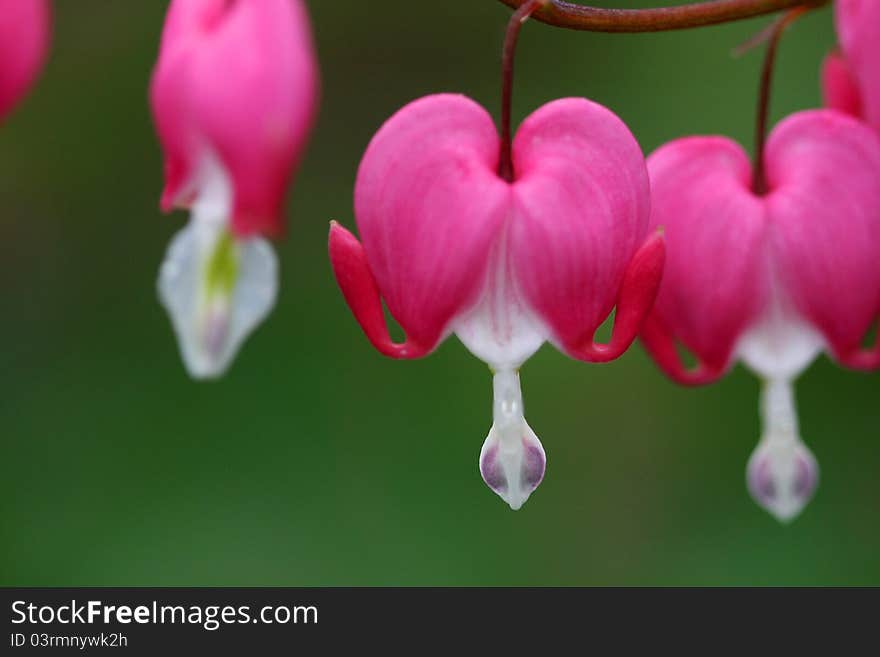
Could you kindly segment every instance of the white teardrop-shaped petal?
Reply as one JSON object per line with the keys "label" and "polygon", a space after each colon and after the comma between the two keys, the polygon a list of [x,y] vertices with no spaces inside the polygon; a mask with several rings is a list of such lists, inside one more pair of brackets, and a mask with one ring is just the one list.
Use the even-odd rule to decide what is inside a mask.
{"label": "white teardrop-shaped petal", "polygon": [[784,379],[765,381],[761,396],[762,436],[748,463],[746,474],[747,488],[755,501],[782,522],[788,522],[798,515],[814,495],[819,479],[819,466],[813,454],[800,438],[792,383]]}
{"label": "white teardrop-shaped petal", "polygon": [[226,371],[245,339],[268,314],[274,306],[278,290],[278,261],[269,243],[259,238],[237,239],[229,232],[234,192],[231,180],[221,160],[206,148],[193,184],[194,199],[190,223],[172,239],[160,270],[158,285],[159,296],[171,319],[185,365],[191,376],[197,379],[217,378]]}
{"label": "white teardrop-shaped petal", "polygon": [[158,288],[159,296],[171,319],[185,365],[191,376],[197,379],[217,378],[226,371],[245,339],[268,315],[276,301],[278,289],[278,263],[272,248],[267,241],[257,238],[234,241],[228,257],[234,258],[234,280],[228,290],[211,284],[210,262],[225,235],[226,228],[220,223],[191,221],[189,225],[174,236],[159,273]]}
{"label": "white teardrop-shaped petal", "polygon": [[486,484],[516,511],[521,507],[542,481],[546,466],[546,457],[542,444],[524,418],[518,373],[510,371],[502,371],[495,374],[493,384],[494,392],[493,425],[482,447],[479,464],[481,474]]}
{"label": "white teardrop-shaped petal", "polygon": [[504,436],[493,426],[483,445],[480,456],[480,471],[485,483],[496,493],[514,510],[519,510],[541,483],[546,467],[546,457],[542,444],[524,419],[515,435],[516,440],[511,440],[511,436]]}
{"label": "white teardrop-shaped petal", "polygon": [[755,501],[781,522],[789,522],[801,513],[814,494],[818,485],[819,467],[815,458],[806,445],[799,441],[784,441],[762,440],[754,451],[749,461],[746,478],[748,490]]}

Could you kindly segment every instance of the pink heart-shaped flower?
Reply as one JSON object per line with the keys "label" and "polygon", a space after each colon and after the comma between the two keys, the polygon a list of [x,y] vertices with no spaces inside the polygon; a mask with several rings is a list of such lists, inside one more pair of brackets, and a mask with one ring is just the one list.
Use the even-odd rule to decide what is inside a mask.
{"label": "pink heart-shaped flower", "polygon": [[880,131],[880,3],[875,0],[835,0],[835,16],[841,52],[830,54],[825,61],[822,74],[823,94],[826,106],[846,112],[863,119]]}
{"label": "pink heart-shaped flower", "polygon": [[[880,267],[876,266],[880,245],[880,140],[867,126],[834,111],[820,110],[797,113],[784,121],[770,134],[765,155],[770,191],[762,197],[751,191],[751,166],[741,146],[721,137],[691,137],[672,142],[658,149],[648,160],[653,196],[652,225],[666,229],[669,243],[664,281],[642,337],[668,375],[681,382],[704,382],[718,378],[729,367],[741,336],[769,312],[781,310],[818,331],[832,355],[844,364],[858,367],[874,358],[859,347],[880,306]],[[672,344],[677,339],[695,354],[700,364],[694,371],[684,368]]]}
{"label": "pink heart-shaped flower", "polygon": [[[453,321],[468,314],[485,299],[491,299],[494,339],[504,344],[511,314],[518,311],[540,325],[542,335],[573,356],[587,360],[610,360],[625,351],[641,316],[650,304],[662,264],[662,242],[656,237],[635,257],[646,238],[649,209],[648,181],[641,151],[625,125],[609,110],[584,99],[562,99],[544,106],[526,120],[513,142],[514,181],[507,182],[497,175],[500,141],[490,117],[479,105],[460,95],[434,95],[412,103],[393,116],[374,137],[360,166],[355,191],[355,213],[363,245],[337,223],[331,227],[330,256],[338,282],[368,338],[383,353],[397,358],[427,355],[452,329]],[[617,333],[609,346],[593,344],[593,334],[619,300]],[[380,296],[408,336],[404,345],[392,344],[382,318]]]}
{"label": "pink heart-shaped flower", "polygon": [[160,205],[166,212],[180,206],[191,210],[191,221],[172,240],[159,274],[159,298],[169,313],[188,372],[195,378],[216,378],[224,373],[248,335],[265,319],[277,299],[279,263],[266,237],[278,237],[284,230],[282,209],[288,184],[302,155],[317,104],[318,73],[309,20],[302,0],[172,0],[168,9],[159,55],[150,86],[150,101],[165,160],[165,184]]}
{"label": "pink heart-shaped flower", "polygon": [[[880,367],[880,348],[863,349],[861,343],[880,309],[880,137],[866,124],[832,109],[797,113],[779,124],[769,137],[764,155],[769,192],[761,196],[752,191],[752,169],[742,147],[721,137],[693,137],[674,141],[660,148],[647,159],[652,188],[652,225],[665,227],[669,241],[666,269],[655,305],[641,333],[646,348],[669,376],[682,384],[704,384],[720,378],[738,357],[765,381],[762,397],[764,433],[749,466],[748,484],[754,498],[781,519],[788,520],[798,513],[813,494],[819,468],[799,437],[792,382],[823,350],[843,365],[866,369]],[[686,368],[675,343],[688,348],[697,359],[696,368]]]}
{"label": "pink heart-shaped flower", "polygon": [[[435,95],[413,102],[390,119],[374,137],[360,166],[355,191],[355,213],[363,244],[336,222],[330,227],[330,258],[340,288],[368,338],[382,354],[402,359],[427,355],[451,332],[495,371],[495,421],[482,450],[480,465],[486,483],[516,509],[539,484],[545,467],[543,447],[524,419],[517,369],[548,339],[574,358],[603,362],[621,355],[631,343],[656,294],[663,266],[664,244],[660,234],[646,238],[649,212],[648,178],[641,150],[625,125],[611,111],[584,99],[560,99],[539,109],[524,122],[512,145],[513,181],[498,176],[501,143],[489,114],[473,101],[458,95]],[[593,334],[617,304],[617,314],[610,344],[596,344]],[[408,336],[402,345],[390,339],[383,312],[382,300]]]}

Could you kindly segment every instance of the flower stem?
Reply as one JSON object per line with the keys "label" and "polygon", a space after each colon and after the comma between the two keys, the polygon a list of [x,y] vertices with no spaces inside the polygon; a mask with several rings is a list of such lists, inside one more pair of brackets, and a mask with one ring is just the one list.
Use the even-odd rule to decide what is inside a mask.
{"label": "flower stem", "polygon": [[[551,0],[533,14],[535,19],[554,26],[570,29],[603,32],[624,32],[628,33],[665,31],[692,28],[729,22],[772,13],[800,6],[814,8],[827,4],[830,0],[714,0],[678,6],[649,9],[612,9],[584,6],[561,0]],[[499,0],[515,10],[529,4],[531,0]]]}
{"label": "flower stem", "polygon": [[754,170],[752,184],[753,192],[758,196],[768,193],[768,184],[766,179],[765,150],[773,77],[778,47],[781,37],[787,27],[813,7],[805,5],[788,12],[779,18],[771,27],[768,40],[761,78],[757,111],[756,116]]}
{"label": "flower stem", "polygon": [[515,53],[519,35],[522,26],[534,12],[550,4],[551,0],[525,0],[513,14],[508,23],[503,49],[502,60],[502,102],[501,125],[501,151],[499,163],[499,175],[508,182],[512,182],[514,175],[511,148],[512,133],[511,126],[511,119]]}

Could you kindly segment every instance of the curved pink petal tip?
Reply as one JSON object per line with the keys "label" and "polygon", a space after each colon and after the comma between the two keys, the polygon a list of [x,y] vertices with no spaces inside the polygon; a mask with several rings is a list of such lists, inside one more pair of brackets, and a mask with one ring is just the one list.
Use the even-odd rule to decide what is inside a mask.
{"label": "curved pink petal tip", "polygon": [[832,52],[827,55],[823,63],[822,72],[822,83],[823,101],[825,106],[857,117],[862,117],[862,103],[858,85],[844,56],[838,52]]}
{"label": "curved pink petal tip", "polygon": [[636,254],[628,266],[620,289],[611,339],[608,344],[596,344],[591,336],[585,344],[566,344],[565,349],[572,357],[589,362],[608,362],[621,356],[632,344],[653,307],[661,282],[664,269],[666,251],[665,238],[662,230],[658,229],[649,237]]}
{"label": "curved pink petal tip", "polygon": [[369,340],[380,353],[393,358],[419,358],[429,353],[434,343],[425,348],[409,340],[402,344],[395,344],[391,338],[386,324],[380,295],[366,259],[363,247],[352,234],[336,222],[331,222],[329,241],[329,253],[331,264],[338,284],[348,305]]}

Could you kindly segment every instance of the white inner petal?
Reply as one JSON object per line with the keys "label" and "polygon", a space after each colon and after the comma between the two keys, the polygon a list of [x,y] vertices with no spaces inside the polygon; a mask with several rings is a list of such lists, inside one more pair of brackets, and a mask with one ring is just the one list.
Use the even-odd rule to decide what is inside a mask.
{"label": "white inner petal", "polygon": [[808,322],[800,316],[778,287],[770,302],[762,315],[740,339],[736,350],[739,357],[747,366],[763,379],[787,379],[792,380],[801,374],[825,348],[825,341],[822,335]]}
{"label": "white inner petal", "polygon": [[810,323],[804,320],[777,285],[771,299],[763,314],[741,338],[737,347],[737,353],[742,361],[762,379],[795,379],[808,367],[825,348],[825,339]]}
{"label": "white inner petal", "polygon": [[472,309],[454,320],[452,329],[468,350],[495,370],[516,369],[538,350],[549,334],[544,324],[527,305],[516,283],[509,252],[506,230],[496,242],[490,252],[485,287],[480,299]]}
{"label": "white inner petal", "polygon": [[169,314],[178,340],[184,364],[192,377],[200,379],[220,377],[227,369],[244,340],[267,315],[275,304],[278,287],[278,261],[269,243],[259,237],[242,240],[233,237],[229,231],[229,221],[232,205],[232,187],[224,169],[215,158],[207,158],[198,178],[199,193],[193,205],[190,222],[171,241],[159,274],[158,287],[159,297]]}

